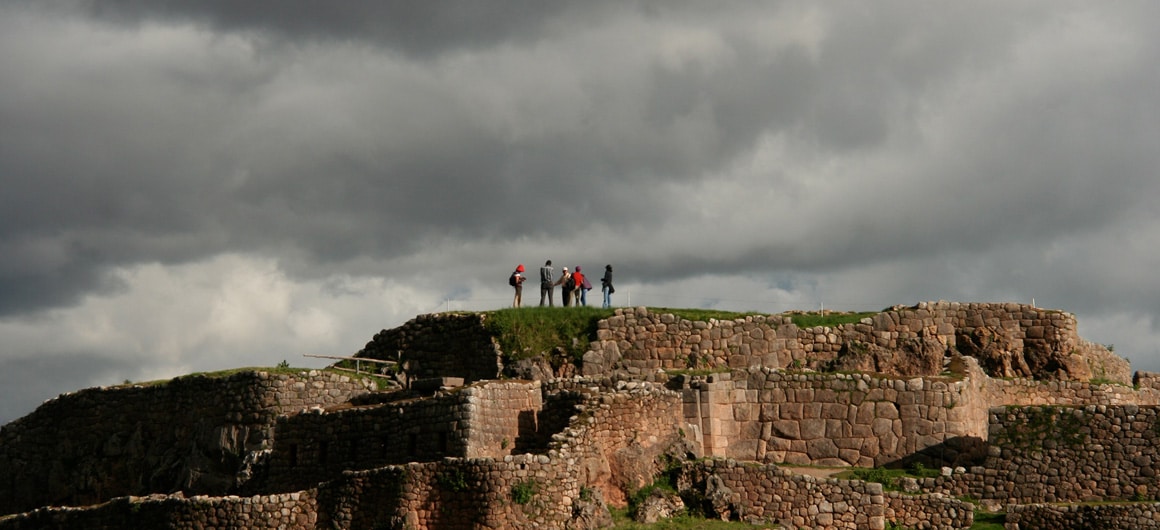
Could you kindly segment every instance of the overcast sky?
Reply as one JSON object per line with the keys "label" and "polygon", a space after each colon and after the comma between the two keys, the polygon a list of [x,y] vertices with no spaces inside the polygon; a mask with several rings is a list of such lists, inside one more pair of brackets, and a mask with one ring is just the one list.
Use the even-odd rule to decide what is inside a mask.
{"label": "overcast sky", "polygon": [[[615,266],[618,304],[778,312],[794,309],[874,310],[927,300],[1025,302],[1075,313],[1084,338],[1114,346],[1138,370],[1160,370],[1160,35],[1158,2],[603,2],[349,1],[341,5],[305,0],[7,0],[0,10],[0,424],[27,413],[45,399],[81,388],[247,366],[323,366],[302,354],[351,355],[380,330],[433,311],[495,309],[511,304],[507,276],[518,262],[534,271],[547,259],[599,275],[607,262]],[[538,303],[534,286],[524,302]]]}

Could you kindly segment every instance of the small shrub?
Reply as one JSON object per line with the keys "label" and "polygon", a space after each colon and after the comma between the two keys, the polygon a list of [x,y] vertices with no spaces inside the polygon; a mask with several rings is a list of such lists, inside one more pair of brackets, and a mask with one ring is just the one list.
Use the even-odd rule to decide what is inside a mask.
{"label": "small shrub", "polygon": [[438,479],[439,484],[444,488],[456,492],[461,492],[466,491],[469,487],[465,473],[460,469],[456,468],[448,471],[440,475]]}
{"label": "small shrub", "polygon": [[880,483],[885,485],[893,483],[897,477],[901,475],[902,471],[890,470],[880,467],[873,468],[856,468],[851,471],[855,478],[862,481]]}
{"label": "small shrub", "polygon": [[526,480],[512,486],[510,491],[511,499],[515,504],[521,505],[525,505],[529,503],[538,490],[538,484],[533,480]]}

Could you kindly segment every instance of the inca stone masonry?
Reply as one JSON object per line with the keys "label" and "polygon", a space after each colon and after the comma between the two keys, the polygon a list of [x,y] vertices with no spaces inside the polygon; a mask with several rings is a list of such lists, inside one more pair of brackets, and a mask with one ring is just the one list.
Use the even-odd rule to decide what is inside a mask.
{"label": "inca stone masonry", "polygon": [[[359,356],[400,361],[402,387],[381,388],[370,378],[332,371],[248,371],[220,377],[187,376],[160,384],[87,389],[58,397],[0,430],[0,515],[0,530],[74,528],[273,528],[290,529],[473,528],[599,528],[610,524],[608,506],[625,506],[631,494],[662,476],[671,479],[682,494],[650,497],[638,511],[660,516],[685,507],[715,517],[811,528],[967,528],[978,506],[1006,513],[1008,528],[1160,528],[1160,416],[1160,374],[1131,373],[1127,361],[1077,335],[1075,318],[1068,313],[1016,304],[934,302],[893,308],[849,324],[802,329],[787,314],[695,322],[641,308],[620,309],[600,323],[582,360],[562,364],[545,359],[511,362],[484,326],[488,314],[428,314],[375,336]],[[937,478],[903,479],[895,490],[878,483],[806,476],[793,466],[908,466],[916,463],[943,471]]]}

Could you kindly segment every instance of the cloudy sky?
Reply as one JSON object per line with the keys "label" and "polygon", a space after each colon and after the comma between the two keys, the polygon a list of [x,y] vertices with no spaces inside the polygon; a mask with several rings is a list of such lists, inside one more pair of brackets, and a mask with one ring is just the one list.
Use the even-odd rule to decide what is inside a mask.
{"label": "cloudy sky", "polygon": [[1076,313],[1085,338],[1112,345],[1139,370],[1160,370],[1160,43],[1158,2],[631,2],[442,1],[329,3],[303,0],[7,0],[0,13],[0,423],[24,415],[45,399],[81,388],[246,366],[327,364],[302,354],[350,355],[379,330],[435,310],[499,308],[511,303],[506,278],[516,264],[582,265],[594,274],[614,263],[618,304],[779,312],[792,309],[874,310],[926,300],[1031,302]]}

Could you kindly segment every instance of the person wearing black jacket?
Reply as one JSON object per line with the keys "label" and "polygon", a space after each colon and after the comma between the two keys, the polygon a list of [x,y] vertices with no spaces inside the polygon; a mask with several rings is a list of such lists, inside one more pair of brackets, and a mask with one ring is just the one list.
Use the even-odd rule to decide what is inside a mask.
{"label": "person wearing black jacket", "polygon": [[552,261],[549,259],[540,270],[540,288],[541,290],[540,307],[544,306],[545,297],[546,297],[550,308],[554,306],[554,286],[552,277],[553,273]]}
{"label": "person wearing black jacket", "polygon": [[611,294],[615,292],[612,282],[613,275],[612,272],[612,265],[606,265],[604,274],[601,279],[603,298],[603,308],[611,308]]}

